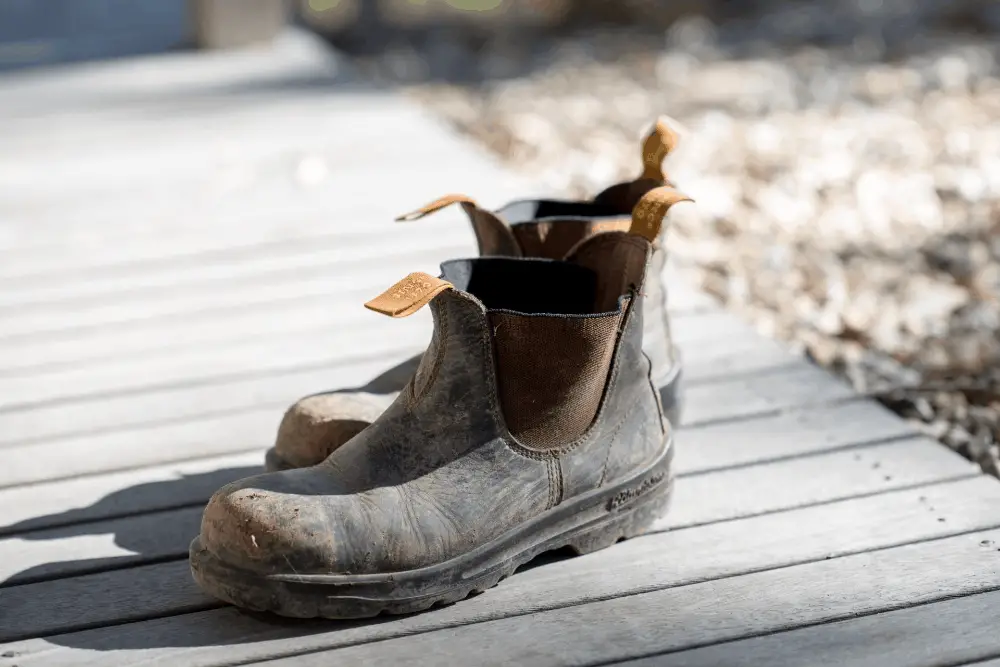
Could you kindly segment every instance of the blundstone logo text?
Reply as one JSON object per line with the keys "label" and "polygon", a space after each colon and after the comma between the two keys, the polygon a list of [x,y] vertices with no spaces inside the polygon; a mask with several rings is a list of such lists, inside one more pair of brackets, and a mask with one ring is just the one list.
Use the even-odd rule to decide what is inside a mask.
{"label": "blundstone logo text", "polygon": [[647,478],[637,486],[620,492],[611,498],[608,503],[608,511],[614,510],[646,493],[663,481],[665,473],[661,472]]}
{"label": "blundstone logo text", "polygon": [[389,297],[396,301],[412,300],[431,290],[433,286],[429,281],[411,275],[399,282],[392,290]]}

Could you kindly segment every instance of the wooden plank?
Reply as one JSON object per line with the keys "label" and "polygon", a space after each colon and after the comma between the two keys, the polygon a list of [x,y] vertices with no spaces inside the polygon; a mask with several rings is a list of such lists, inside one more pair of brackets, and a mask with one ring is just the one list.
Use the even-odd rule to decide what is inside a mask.
{"label": "wooden plank", "polygon": [[281,408],[246,415],[193,418],[181,422],[144,428],[127,429],[104,435],[100,434],[63,439],[51,444],[16,446],[3,449],[0,458],[5,466],[0,472],[0,488],[57,480],[188,460],[193,458],[259,451],[272,443],[281,415]]}
{"label": "wooden plank", "polygon": [[720,340],[718,345],[702,345],[692,342],[681,349],[685,380],[691,378],[692,383],[710,382],[742,375],[750,375],[785,366],[794,366],[804,361],[804,356],[793,353],[779,342],[756,335],[746,338],[734,338]]}
{"label": "wooden plank", "polygon": [[[21,667],[64,664],[95,665],[175,664],[228,665],[290,655],[310,665],[303,653],[370,642],[351,654],[348,648],[322,657],[326,664],[364,664],[365,650],[397,652],[399,645],[408,646],[414,659],[454,665],[455,655],[444,644],[444,637],[483,664],[557,664],[550,652],[565,651],[565,664],[582,657],[589,664],[647,653],[672,650],[927,602],[950,595],[974,594],[1000,585],[1000,569],[993,567],[996,551],[979,546],[982,541],[1000,539],[995,530],[924,542],[946,527],[925,508],[932,486],[919,492],[909,491],[831,505],[635,539],[591,555],[525,570],[487,593],[452,606],[409,617],[349,624],[271,622],[248,616],[227,608],[17,642],[6,646]],[[955,521],[966,521],[974,512],[987,524],[996,520],[996,481],[980,478],[973,481],[992,495],[956,510]],[[128,605],[141,593],[112,590],[108,595],[127,595]],[[898,537],[920,543],[887,549]],[[970,494],[965,488],[953,497],[964,506]],[[92,604],[86,614],[98,613],[102,605]],[[533,629],[545,629],[533,638],[524,636]],[[835,589],[824,584],[839,581]]]}
{"label": "wooden plank", "polygon": [[28,533],[97,522],[176,508],[202,506],[217,489],[229,482],[263,472],[263,451],[256,450],[245,454],[207,458],[33,485],[0,489],[0,536],[17,534],[23,537]]}
{"label": "wooden plank", "polygon": [[[402,196],[370,201],[327,201],[314,207],[296,206],[296,202],[287,202],[281,211],[251,210],[236,218],[215,218],[195,230],[152,211],[145,219],[148,226],[120,233],[114,245],[109,245],[105,234],[95,233],[84,236],[70,235],[70,241],[37,246],[25,242],[16,248],[1,250],[0,279],[13,280],[26,292],[49,289],[64,284],[67,274],[90,283],[102,282],[114,289],[116,279],[126,278],[141,283],[149,274],[186,275],[191,271],[217,271],[216,265],[227,265],[259,258],[277,259],[315,252],[328,252],[331,244],[360,251],[371,244],[374,229],[393,234],[394,244],[405,248],[428,236],[443,235],[438,240],[451,238],[452,227],[457,228],[456,243],[469,223],[447,210],[416,225],[392,225],[391,221],[411,204],[415,207],[420,203],[407,201]],[[460,241],[474,248],[472,230]],[[103,229],[103,220],[92,221],[98,229]],[[357,224],[360,219],[368,221],[363,225]]]}
{"label": "wooden plank", "polygon": [[845,400],[855,395],[852,389],[844,382],[831,376],[823,370],[803,362],[796,365],[746,377],[737,378],[724,382],[690,387],[686,392],[683,423],[686,427],[709,422],[778,412],[797,407]]}
{"label": "wooden plank", "polygon": [[[164,563],[134,567],[127,570],[116,570],[1,589],[4,607],[0,614],[0,643],[63,631],[146,619],[160,615],[184,614],[222,606],[219,602],[202,593],[191,579],[189,564],[186,559]],[[48,604],[33,603],[29,596],[48,595]]]}
{"label": "wooden plank", "polygon": [[200,291],[194,290],[174,296],[162,296],[133,303],[118,303],[111,301],[84,308],[62,312],[50,309],[34,312],[26,308],[23,317],[7,316],[2,323],[3,340],[39,338],[40,343],[47,337],[68,337],[84,331],[142,323],[151,325],[206,312],[244,311],[250,308],[266,309],[272,302],[327,294],[332,306],[344,308],[352,302],[358,305],[360,315],[366,314],[361,305],[372,289],[379,290],[391,285],[412,270],[430,269],[436,274],[436,263],[433,256],[415,254],[407,265],[374,267],[352,276],[339,273],[289,282],[261,280],[258,284]]}
{"label": "wooden plank", "polygon": [[[350,326],[360,339],[369,340],[368,334],[360,333],[369,326],[399,335],[399,327],[369,316],[357,306],[380,288],[372,285],[368,292],[353,289],[342,294],[294,295],[257,307],[203,311],[183,318],[135,322],[109,330],[99,327],[71,333],[59,332],[44,337],[22,336],[6,339],[0,349],[0,377],[15,377],[57,371],[77,370],[90,365],[125,364],[192,352],[204,353],[211,349],[228,358],[234,345],[266,342],[274,344],[291,333],[300,342],[311,346],[343,329],[350,315],[366,315],[365,324]],[[686,382],[720,379],[737,372],[748,373],[797,362],[797,358],[781,350],[776,343],[755,337],[749,346],[726,340],[686,348],[683,358]],[[284,355],[267,353],[253,355],[254,363],[276,361]],[[316,363],[329,362],[333,349],[326,347],[314,359]],[[674,310],[673,318],[678,321],[685,318],[686,312]],[[760,354],[749,356],[747,347],[759,350]],[[779,354],[769,354],[771,348],[779,348]],[[730,372],[719,372],[720,367]]]}
{"label": "wooden plank", "polygon": [[[0,403],[6,412],[59,401],[84,400],[126,392],[146,392],[160,388],[199,385],[241,378],[272,376],[318,366],[334,367],[368,359],[378,368],[377,358],[383,355],[387,358],[419,352],[430,338],[430,310],[416,320],[404,322],[391,320],[363,308],[364,297],[355,293],[355,311],[322,331],[304,331],[297,335],[235,342],[221,347],[198,347],[176,350],[168,354],[135,356],[107,360],[102,363],[7,375],[13,379],[0,388]],[[367,290],[368,299],[379,293],[375,287]],[[324,389],[324,385],[317,385],[311,391]],[[394,283],[386,280],[386,288]]]}
{"label": "wooden plank", "polygon": [[[20,535],[0,538],[0,551],[5,555],[0,562],[0,590],[10,586],[20,587],[35,582],[61,581],[91,572],[117,571],[121,568],[161,561],[185,559],[191,539],[199,533],[203,508],[198,506],[93,523],[72,525]],[[6,601],[10,598],[16,598],[22,593],[5,591],[0,596]],[[58,589],[58,584],[43,586],[42,590]],[[136,577],[138,591],[144,589]],[[48,596],[60,594],[54,591]]]}
{"label": "wooden plank", "polygon": [[[126,271],[110,270],[106,266],[90,275],[73,273],[74,281],[66,285],[67,274],[64,270],[33,280],[18,277],[15,288],[0,299],[0,317],[9,318],[17,312],[35,313],[46,310],[72,312],[103,302],[137,302],[162,296],[178,296],[208,289],[227,290],[272,281],[291,283],[306,277],[358,274],[360,279],[379,261],[394,264],[397,271],[413,262],[424,262],[474,254],[475,246],[471,231],[461,233],[469,224],[460,220],[450,219],[447,224],[426,227],[379,224],[364,230],[348,229],[309,239],[259,244],[240,256],[239,247],[209,255],[184,256],[177,264],[142,262],[125,264]],[[330,232],[354,221],[346,220],[326,227]],[[379,238],[392,240],[379,244]]]}
{"label": "wooden plank", "polygon": [[[740,341],[749,341],[762,338],[751,325],[732,313],[720,308],[692,315],[671,325],[671,334],[675,344],[679,346],[695,348],[706,341],[727,340],[733,343]],[[673,293],[668,284],[668,293],[671,297]]]}
{"label": "wooden plank", "polygon": [[856,449],[800,458],[747,468],[732,469],[688,477],[678,483],[671,512],[655,526],[659,529],[695,526],[707,522],[727,520],[791,508],[804,503],[827,502],[857,496],[979,474],[978,467],[935,441],[922,437]]}
{"label": "wooden plank", "polygon": [[[320,390],[334,382],[342,386],[360,386],[386,369],[386,365],[398,363],[420,350],[395,348],[399,355],[386,354],[329,369],[309,369],[288,374],[242,378],[227,385],[210,384],[164,388],[140,393],[126,393],[111,403],[112,396],[93,397],[104,408],[102,422],[109,425],[116,419],[135,421],[134,414],[151,423],[83,434],[24,445],[9,444],[0,448],[0,487],[168,462],[198,456],[211,456],[269,446],[284,407],[299,397]],[[688,389],[684,416],[694,414],[698,423],[768,414],[776,411],[831,398],[851,397],[849,389],[813,367],[787,369],[760,377],[757,383],[740,379]],[[720,404],[715,402],[721,397],[728,399]]]}
{"label": "wooden plank", "polygon": [[[1000,606],[1000,590],[912,607],[906,609],[690,650],[614,664],[619,667],[745,667],[764,665],[771,667],[790,667],[813,663],[822,655],[822,663],[841,667],[934,667],[938,665],[958,665],[1000,654],[1000,639],[996,631],[996,616]],[[980,666],[999,665],[1000,661],[976,662]]]}
{"label": "wooden plank", "polygon": [[[919,540],[935,539],[996,526],[1000,519],[994,508],[1000,497],[1000,484],[980,478],[961,482],[928,486],[918,491],[902,491],[685,531],[650,535],[621,544],[606,556],[564,561],[540,568],[547,576],[532,579],[541,588],[522,604],[552,608],[565,604],[571,576],[588,583],[589,595],[600,597],[631,594],[856,553],[873,548],[887,548]],[[186,561],[182,560],[4,588],[4,605],[14,625],[3,624],[0,641],[40,634],[50,634],[101,624],[173,614],[214,605],[199,593],[188,574]],[[117,521],[118,532],[108,521],[93,525],[90,531],[97,535],[114,529],[117,543],[133,551],[141,549],[139,557],[118,557],[119,564],[185,555],[189,538],[198,530],[185,512],[183,525],[193,531],[184,536],[175,526],[168,527],[164,539],[148,535],[155,532]],[[83,571],[108,553],[92,549],[78,555],[90,557],[84,560],[32,568],[8,579],[8,584]],[[612,556],[627,560],[649,576],[630,579],[620,591],[614,590],[615,580],[598,574]],[[510,605],[518,599],[505,587],[515,585],[529,570],[488,594],[504,604],[496,610],[507,616],[524,612]],[[144,580],[160,591],[174,581],[172,594],[161,597],[148,595]],[[86,591],[105,591],[109,604],[97,604],[93,597],[79,595]],[[672,554],[672,567],[661,574],[662,554]],[[937,515],[948,516],[949,522],[937,522]],[[12,555],[9,548],[4,549],[4,562]],[[56,533],[50,539],[70,542]],[[18,558],[19,567],[28,567]]]}
{"label": "wooden plank", "polygon": [[[418,170],[422,158],[439,148],[447,159],[454,146],[442,145],[441,136],[420,132],[424,125],[420,116],[401,111],[398,104],[388,103],[385,109],[365,115],[329,113],[326,92],[304,100],[303,109],[275,110],[260,119],[259,126],[227,127],[225,115],[206,119],[205,127],[189,136],[171,132],[156,132],[156,121],[147,122],[148,136],[140,137],[142,151],[133,150],[137,142],[119,147],[102,145],[100,153],[68,152],[59,156],[34,154],[29,151],[8,153],[0,161],[0,175],[12,190],[3,200],[3,210],[15,211],[21,205],[37,201],[46,193],[70,199],[92,198],[101,193],[122,193],[130,198],[171,188],[199,191],[215,189],[212,184],[229,183],[235,177],[279,176],[286,180],[294,178],[298,163],[305,158],[322,161],[328,183],[337,184],[357,171],[357,177],[381,185],[378,174]],[[379,133],[387,123],[397,126],[400,133],[414,136],[406,151],[380,139]],[[287,119],[289,127],[275,131],[275,123]],[[435,165],[448,173],[446,164]],[[212,136],[206,135],[209,128],[216,130]]]}
{"label": "wooden plank", "polygon": [[692,474],[790,458],[916,435],[913,427],[885,408],[870,400],[856,400],[793,411],[751,419],[709,424],[685,428],[679,433],[675,464],[678,470]]}
{"label": "wooden plank", "polygon": [[[131,155],[119,165],[97,165],[90,179],[79,175],[85,164],[50,164],[54,178],[66,179],[57,187],[47,184],[41,173],[22,172],[12,168],[0,169],[0,177],[11,180],[12,194],[5,195],[1,211],[5,214],[57,210],[63,206],[98,212],[102,210],[140,207],[144,199],[150,209],[159,209],[158,213],[191,211],[193,205],[225,201],[244,196],[259,201],[289,199],[307,189],[322,186],[329,192],[376,191],[392,181],[392,195],[428,199],[441,195],[432,191],[434,183],[452,183],[474,188],[468,168],[461,168],[460,160],[448,160],[447,146],[429,145],[404,157],[359,159],[356,164],[343,164],[342,141],[315,136],[311,147],[281,147],[273,149],[271,155],[245,156],[235,149],[226,154],[225,147],[212,150],[211,145],[205,147],[205,162],[201,167],[185,163],[166,163],[162,180],[137,165],[149,163],[144,155]],[[432,155],[443,161],[430,173],[419,169]],[[95,176],[121,172],[123,183]],[[316,165],[306,172],[302,166],[304,159]],[[186,193],[191,199],[175,199],[179,193]],[[413,185],[403,184],[403,180],[411,180]]]}
{"label": "wooden plank", "polygon": [[[278,377],[312,371],[321,372],[316,385],[304,391],[313,392],[347,385],[336,368],[381,357],[386,368],[418,352],[430,335],[430,313],[426,311],[404,321],[388,320],[359,307],[365,297],[358,293],[353,309],[317,308],[318,313],[254,312],[255,318],[234,316],[197,329],[145,327],[94,338],[93,357],[81,363],[59,363],[60,355],[74,353],[79,339],[68,339],[45,361],[49,346],[20,348],[10,345],[12,358],[0,353],[0,363],[19,360],[31,366],[14,369],[0,369],[0,378],[8,378],[6,393],[0,387],[0,446],[47,440],[55,436],[97,431],[237,408],[258,407],[247,400],[255,383],[267,382],[272,390],[283,381]],[[216,344],[188,344],[189,330],[197,336],[209,335],[219,340]],[[700,382],[698,366],[684,375],[686,383]],[[727,341],[709,341],[702,349],[729,347]],[[238,395],[235,402],[225,393],[230,386],[237,385]],[[791,367],[801,361],[779,360],[776,365]],[[282,400],[293,400],[297,396],[283,390]],[[292,335],[279,335],[285,326],[291,327]],[[164,391],[179,400],[162,400]],[[85,404],[100,401],[100,410]],[[128,349],[132,342],[141,345],[139,350]],[[127,342],[115,349],[118,339]],[[266,328],[274,322],[277,332]],[[711,380],[725,380],[712,373]]]}
{"label": "wooden plank", "polygon": [[[319,341],[328,341],[355,313],[361,300],[378,293],[373,285],[364,297],[361,290],[350,292],[356,296],[353,304],[342,294],[340,312],[329,307],[333,299],[328,295],[282,300],[259,308],[231,309],[227,312],[207,311],[198,316],[153,323],[148,322],[107,330],[100,328],[83,332],[78,336],[55,336],[39,342],[27,337],[6,341],[0,350],[0,377],[9,378],[77,371],[107,364],[123,366],[153,362],[158,358],[183,358],[187,354],[205,354],[213,351],[220,356],[236,358],[232,350],[251,345],[282,346],[290,337],[315,347]],[[377,341],[380,332],[394,331],[398,340],[399,334],[410,330],[405,325],[402,330],[376,318],[365,317],[363,321],[350,324],[355,331],[369,333]],[[282,361],[271,353],[258,357],[245,357],[241,372],[245,373]],[[344,355],[335,349],[326,348],[309,363],[328,362]],[[24,401],[24,395],[17,395],[17,401]],[[415,338],[411,345],[420,346]]]}
{"label": "wooden plank", "polygon": [[[294,283],[307,277],[356,275],[359,281],[378,264],[392,264],[391,270],[417,262],[434,264],[433,271],[443,260],[477,254],[474,237],[467,220],[448,211],[439,218],[411,225],[393,224],[388,217],[382,222],[359,229],[351,219],[326,222],[326,234],[303,238],[291,238],[245,245],[238,242],[214,251],[191,254],[191,247],[174,261],[142,261],[130,256],[127,262],[98,265],[91,273],[73,272],[74,281],[67,285],[65,267],[61,265],[58,272],[34,277],[17,276],[16,289],[0,295],[0,318],[51,310],[63,315],[107,302],[139,304],[154,297],[195,295],[207,289],[246,291],[245,287],[266,282]],[[694,335],[711,333],[716,338],[759,338],[749,326],[725,311],[716,310],[676,327],[675,338],[682,343],[700,341]],[[692,288],[682,283],[670,282],[671,293]],[[114,255],[123,255],[119,247]]]}
{"label": "wooden plank", "polygon": [[[215,180],[195,188],[180,189],[165,183],[153,190],[134,194],[99,195],[95,193],[82,193],[53,200],[46,199],[42,191],[32,200],[10,201],[3,211],[5,245],[16,247],[33,244],[32,239],[64,238],[67,246],[95,238],[111,238],[132,228],[149,225],[152,219],[159,227],[190,231],[203,228],[208,236],[213,235],[207,220],[236,220],[247,217],[247,211],[256,211],[256,218],[270,216],[289,221],[297,217],[313,217],[318,210],[335,214],[343,212],[338,199],[358,196],[347,193],[370,192],[388,180],[393,186],[385,192],[391,195],[392,215],[419,205],[443,192],[464,191],[476,196],[484,182],[491,183],[490,191],[500,200],[533,194],[511,178],[486,167],[470,168],[465,160],[452,159],[432,171],[387,168],[379,172],[361,170],[345,172],[312,187],[295,176],[301,156],[280,165],[281,170],[271,173],[247,171],[232,172],[225,180]],[[447,149],[443,145],[422,157],[440,159]]]}
{"label": "wooden plank", "polygon": [[[0,489],[0,518],[7,526],[0,525],[0,533],[36,530],[83,521],[91,521],[202,503],[218,488],[226,482],[258,472],[262,462],[262,449],[270,444],[279,417],[276,410],[269,409],[258,413],[249,414],[220,428],[220,433],[231,433],[243,444],[256,447],[251,453],[131,469],[126,471]],[[888,436],[904,424],[887,412],[870,404],[849,404],[818,409],[784,415],[776,425],[772,418],[763,418],[764,426],[750,420],[681,431],[675,463],[677,474],[683,476],[771,461],[803,454],[816,454],[858,443],[850,439],[853,432],[860,440],[881,433]],[[814,429],[829,421],[852,417],[866,420],[872,432],[847,430],[845,438],[828,440],[829,450],[816,444]],[[155,448],[165,459],[175,455],[170,440]],[[733,440],[728,433],[728,427],[746,429],[747,438]],[[769,424],[783,436],[758,439],[752,434],[773,432]],[[246,429],[246,439],[239,438],[241,427]]]}
{"label": "wooden plank", "polygon": [[[717,522],[866,495],[967,477],[978,472],[945,452],[920,452],[923,457],[909,453],[914,444],[902,443],[892,448],[874,446],[864,450],[868,458],[876,458],[899,479],[895,484],[885,484],[883,478],[870,475],[837,487],[816,489],[808,483],[792,484],[780,489],[772,488],[773,481],[805,470],[794,462],[785,462],[681,480],[678,485],[678,506],[654,527],[659,530]],[[186,508],[173,512],[159,512],[32,532],[26,535],[16,525],[3,528],[14,533],[0,541],[0,582],[17,583],[25,579],[63,577],[81,571],[97,570],[130,561],[181,557],[185,554],[189,540],[197,531],[197,515]],[[849,467],[842,454],[819,457],[813,469],[824,465],[835,472]],[[116,500],[123,504],[125,495],[133,498],[128,504],[133,514],[144,504],[145,490],[124,489]],[[21,525],[31,526],[48,520],[66,524],[67,516],[32,519]],[[758,491],[748,502],[750,494],[731,491],[735,487]],[[208,497],[207,493],[193,504],[195,511]],[[191,498],[191,492],[186,490],[176,496]],[[38,563],[48,563],[43,568],[32,567]],[[712,502],[698,502],[703,498],[711,498]],[[157,488],[154,497],[164,493]],[[216,473],[216,480],[227,473]]]}
{"label": "wooden plank", "polygon": [[[991,531],[830,560],[532,614],[531,619],[512,618],[404,638],[344,648],[332,653],[314,653],[276,661],[272,665],[304,667],[335,664],[352,665],[451,665],[462,656],[475,655],[479,664],[593,665],[656,652],[662,652],[919,605],[954,596],[974,594],[1000,587],[996,548],[982,548],[980,541],[1000,539],[1000,531]],[[616,574],[630,576],[624,569]]]}

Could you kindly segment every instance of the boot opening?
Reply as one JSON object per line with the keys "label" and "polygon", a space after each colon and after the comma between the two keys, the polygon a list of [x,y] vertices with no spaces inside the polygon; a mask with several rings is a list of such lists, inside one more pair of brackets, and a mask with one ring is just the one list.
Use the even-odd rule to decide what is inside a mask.
{"label": "boot opening", "polygon": [[628,216],[631,211],[627,209],[623,210],[610,204],[582,201],[538,199],[540,200],[521,200],[513,202],[496,211],[497,215],[511,225],[529,224],[538,220],[568,218],[591,218]]}
{"label": "boot opening", "polygon": [[642,315],[629,307],[641,288],[650,246],[643,238],[623,233],[599,235],[582,243],[569,262],[538,259],[483,258],[451,261],[442,266],[444,276],[459,290],[472,294],[486,306],[495,357],[500,404],[510,433],[526,446],[542,449],[562,446],[581,436],[593,422],[599,408],[623,326],[628,312]]}
{"label": "boot opening", "polygon": [[482,302],[489,311],[508,311],[531,315],[555,314],[562,315],[589,315],[609,310],[598,299],[600,285],[598,272],[588,267],[564,262],[536,259],[496,258],[480,258],[467,260],[453,260],[442,265],[442,274],[456,289],[470,293]]}
{"label": "boot opening", "polygon": [[498,211],[498,215],[510,223],[510,230],[522,252],[525,256],[561,259],[574,247],[582,241],[602,232],[627,231],[631,224],[630,211],[612,205],[591,202],[548,200],[522,200],[511,204]]}

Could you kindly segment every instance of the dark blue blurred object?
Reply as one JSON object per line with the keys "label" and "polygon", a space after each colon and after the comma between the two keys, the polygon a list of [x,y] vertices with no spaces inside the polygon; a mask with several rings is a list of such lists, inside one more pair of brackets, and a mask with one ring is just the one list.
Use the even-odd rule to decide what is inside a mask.
{"label": "dark blue blurred object", "polygon": [[0,0],[0,71],[29,66],[163,52],[178,49],[189,45],[191,37],[186,0]]}

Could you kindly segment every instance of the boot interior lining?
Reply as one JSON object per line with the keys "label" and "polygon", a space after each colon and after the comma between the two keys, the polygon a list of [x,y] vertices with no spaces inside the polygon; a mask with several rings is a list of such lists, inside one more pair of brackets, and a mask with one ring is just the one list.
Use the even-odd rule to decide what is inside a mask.
{"label": "boot interior lining", "polygon": [[623,211],[616,207],[608,204],[582,201],[538,199],[540,200],[521,200],[513,202],[496,211],[497,215],[511,226],[548,219],[563,218],[591,218],[616,217],[629,214],[629,211]]}
{"label": "boot interior lining", "polygon": [[598,273],[590,268],[573,264],[540,259],[494,258],[479,258],[466,260],[452,260],[442,265],[443,276],[457,289],[470,293],[481,301],[488,310],[511,311],[526,314],[590,315],[598,313]]}

